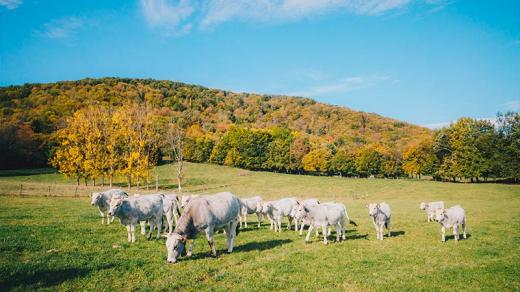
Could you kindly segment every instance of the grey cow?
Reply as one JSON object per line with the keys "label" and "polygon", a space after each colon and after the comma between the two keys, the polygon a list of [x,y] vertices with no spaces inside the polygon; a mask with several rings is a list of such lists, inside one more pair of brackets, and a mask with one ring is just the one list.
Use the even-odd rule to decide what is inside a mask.
{"label": "grey cow", "polygon": [[193,248],[193,242],[198,232],[204,232],[205,234],[213,256],[217,256],[217,254],[213,238],[216,229],[222,228],[226,231],[227,241],[228,253],[232,253],[234,240],[238,232],[238,217],[240,212],[241,204],[240,199],[230,192],[224,192],[209,196],[202,196],[191,201],[187,206],[180,218],[174,232],[168,236],[166,243],[167,253],[167,261],[170,263],[175,263],[178,257],[185,254],[185,246],[187,241],[189,241],[189,247],[187,255],[191,257]]}
{"label": "grey cow", "polygon": [[247,227],[247,215],[250,214],[255,214],[257,215],[258,223],[258,228],[259,226],[260,228],[263,216],[262,212],[262,204],[263,200],[260,196],[256,196],[254,197],[253,197],[241,199],[242,205],[242,206],[239,218],[240,222],[240,227],[242,227],[242,223],[244,223],[244,226]]}
{"label": "grey cow", "polygon": [[119,218],[122,225],[126,226],[128,234],[128,242],[135,242],[135,227],[139,221],[140,222],[148,221],[150,225],[150,230],[148,235],[148,239],[151,239],[151,235],[155,226],[158,228],[157,239],[159,239],[161,230],[163,213],[163,199],[162,195],[141,195],[127,198],[117,198],[112,200],[110,205],[109,214]]}
{"label": "grey cow", "polygon": [[391,219],[391,211],[389,205],[384,202],[379,203],[372,203],[368,205],[369,215],[372,219],[376,230],[377,239],[383,240],[383,230],[386,226],[388,233],[388,237],[392,236],[391,235],[390,225]]}
{"label": "grey cow", "polygon": [[426,212],[427,216],[427,220],[428,222],[433,221],[434,217],[435,210],[438,209],[444,209],[444,201],[438,201],[436,202],[422,202],[420,205],[420,210],[424,210]]}
{"label": "grey cow", "polygon": [[[124,198],[128,197],[127,193],[122,190],[118,189],[113,189],[103,192],[96,192],[92,193],[91,200],[91,205],[98,206],[101,217],[102,218],[101,223],[104,224],[105,212],[108,212],[112,198],[122,197]],[[107,213],[107,224],[110,224],[116,218],[114,217],[110,218],[110,217]]]}
{"label": "grey cow", "polygon": [[[308,226],[308,222],[305,221],[304,218],[301,218],[299,213],[297,212],[299,208],[300,205],[307,206],[316,205],[320,204],[320,200],[313,198],[309,199],[307,199],[303,201],[298,201],[298,205],[294,206],[291,211],[290,216],[294,218],[295,226],[295,231],[301,230],[300,231],[299,235],[302,235],[304,227],[307,223]],[[316,237],[318,234],[318,229],[316,229]],[[298,224],[298,223],[300,223],[300,230]]]}
{"label": "grey cow", "polygon": [[181,198],[181,206],[183,209],[187,207],[188,203],[193,199],[197,198],[201,195],[194,194],[192,195],[183,195]]}
{"label": "grey cow", "polygon": [[453,228],[453,232],[455,240],[458,241],[459,239],[459,235],[458,228],[460,224],[463,230],[463,238],[465,239],[467,238],[466,231],[466,222],[465,211],[460,205],[456,205],[447,209],[435,209],[435,220],[440,223],[441,227],[441,240],[445,243],[445,236],[446,228]]}

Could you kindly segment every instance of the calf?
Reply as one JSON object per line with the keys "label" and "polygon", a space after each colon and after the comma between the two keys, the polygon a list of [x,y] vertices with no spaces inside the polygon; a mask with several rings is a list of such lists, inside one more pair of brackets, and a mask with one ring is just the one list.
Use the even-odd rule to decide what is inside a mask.
{"label": "calf", "polygon": [[434,215],[436,209],[444,209],[444,202],[442,201],[438,201],[436,202],[422,202],[420,205],[420,210],[422,210],[426,211],[427,216],[427,220],[428,222],[433,221]]}
{"label": "calf", "polygon": [[[307,199],[302,202],[298,202],[298,205],[297,205],[292,208],[290,216],[294,218],[295,224],[295,231],[299,230],[298,229],[298,224],[300,221],[300,235],[302,235],[305,223],[306,224],[308,225],[309,224],[302,219],[304,218],[300,218],[298,213],[297,212],[299,205],[308,206],[320,204],[319,200],[314,198],[312,199]],[[318,232],[317,229],[316,232]]]}
{"label": "calf", "polygon": [[247,215],[250,214],[255,214],[257,215],[258,223],[258,227],[262,226],[261,225],[262,217],[263,215],[261,206],[263,201],[261,197],[259,196],[249,198],[241,199],[242,205],[240,214],[239,218],[240,222],[240,227],[242,227],[242,222],[244,222],[244,225],[247,229]]}
{"label": "calf", "polygon": [[[127,193],[119,189],[112,189],[107,191],[98,193],[96,192],[92,193],[91,200],[91,205],[98,206],[99,210],[102,219],[101,221],[104,225],[105,212],[108,212],[112,198],[124,198],[128,197]],[[107,213],[107,224],[110,224],[116,218],[112,216],[112,219]]]}
{"label": "calf", "polygon": [[[336,226],[336,241],[339,242],[341,235],[342,240],[346,240],[345,224],[345,220],[348,216],[344,205],[335,203],[326,203],[324,204],[320,204],[307,206],[301,205],[298,207],[297,216],[303,218],[309,225],[309,229],[305,241],[308,242],[312,229],[321,227],[323,231],[324,244],[328,243],[327,237],[328,233],[327,231],[329,226]],[[357,225],[349,219],[348,218],[350,224]]]}
{"label": "calf", "polygon": [[388,237],[392,236],[391,235],[390,225],[391,217],[391,212],[390,208],[388,204],[384,202],[378,204],[376,203],[372,203],[368,205],[369,215],[372,218],[374,226],[376,230],[377,239],[383,240],[383,228],[386,227],[388,232]]}
{"label": "calf", "polygon": [[465,210],[459,205],[457,205],[447,209],[435,209],[435,220],[440,223],[441,227],[441,238],[442,242],[446,242],[445,237],[446,228],[453,228],[453,232],[455,240],[458,241],[459,239],[459,235],[458,228],[460,224],[463,230],[463,238],[465,239],[467,238],[466,231],[466,223]]}
{"label": "calf", "polygon": [[192,201],[186,208],[180,217],[173,233],[169,235],[166,242],[167,254],[167,261],[170,263],[175,263],[180,255],[185,255],[185,245],[188,240],[190,243],[187,255],[191,257],[193,248],[193,242],[198,232],[204,232],[205,234],[213,256],[217,256],[216,248],[214,244],[213,237],[215,230],[219,228],[224,228],[227,236],[227,241],[228,253],[232,253],[234,240],[238,232],[238,217],[240,213],[241,203],[237,197],[231,193],[227,192],[223,192],[210,196],[204,196]]}
{"label": "calf", "polygon": [[271,221],[271,225],[275,224],[274,225],[274,232],[282,232],[281,224],[283,217],[288,217],[288,222],[287,229],[291,229],[291,223],[293,219],[290,214],[293,207],[298,205],[298,201],[294,198],[287,198],[274,201],[266,202],[263,206],[262,213],[266,214]]}
{"label": "calf", "polygon": [[150,225],[150,230],[147,238],[151,240],[152,231],[156,225],[158,230],[157,235],[158,240],[160,237],[163,213],[163,197],[160,195],[143,195],[141,196],[136,196],[128,198],[117,198],[112,200],[110,205],[109,214],[120,218],[121,224],[126,226],[128,234],[128,242],[135,242],[135,227],[138,222],[148,221]]}

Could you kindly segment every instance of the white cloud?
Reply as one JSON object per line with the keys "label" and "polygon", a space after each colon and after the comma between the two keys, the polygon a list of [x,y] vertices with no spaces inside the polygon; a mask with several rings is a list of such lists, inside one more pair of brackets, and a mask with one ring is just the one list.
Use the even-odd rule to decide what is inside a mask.
{"label": "white cloud", "polygon": [[248,22],[262,22],[266,23],[296,21],[303,18],[335,11],[344,11],[360,15],[374,16],[399,9],[408,5],[413,0],[237,0],[233,1],[227,0],[210,0],[206,1],[198,0],[140,0],[142,13],[150,26],[154,28],[159,28],[170,32],[174,32],[185,29],[187,25],[204,29],[213,28],[225,22],[236,20]]}
{"label": "white cloud", "polygon": [[343,78],[336,81],[325,84],[314,86],[302,91],[290,92],[286,95],[301,96],[310,97],[323,96],[329,94],[337,94],[346,93],[358,90],[369,88],[374,86],[381,82],[385,81],[390,79],[390,77],[385,75],[374,75],[370,76],[356,76]]}
{"label": "white cloud", "polygon": [[56,19],[44,24],[42,30],[38,31],[38,35],[39,34],[44,37],[54,39],[65,39],[69,37],[73,34],[84,25],[85,25],[85,21],[83,19],[76,17],[64,17],[66,18]]}
{"label": "white cloud", "polygon": [[0,0],[0,6],[3,6],[10,10],[15,9],[21,5],[22,3],[22,1],[20,0]]}

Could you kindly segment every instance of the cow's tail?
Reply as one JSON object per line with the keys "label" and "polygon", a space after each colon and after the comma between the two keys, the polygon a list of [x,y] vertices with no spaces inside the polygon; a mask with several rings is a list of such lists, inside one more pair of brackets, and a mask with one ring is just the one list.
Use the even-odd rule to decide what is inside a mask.
{"label": "cow's tail", "polygon": [[346,207],[344,206],[346,205],[343,205],[345,212],[345,216],[349,224],[356,226],[358,226],[357,223],[349,218]]}
{"label": "cow's tail", "polygon": [[236,231],[235,236],[239,236],[238,235],[240,231],[240,224],[237,224],[236,227]]}

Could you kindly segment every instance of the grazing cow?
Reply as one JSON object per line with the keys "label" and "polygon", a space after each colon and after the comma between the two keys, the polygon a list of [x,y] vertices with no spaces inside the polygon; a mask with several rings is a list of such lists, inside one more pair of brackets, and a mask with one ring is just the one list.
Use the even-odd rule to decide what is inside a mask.
{"label": "grazing cow", "polygon": [[[298,213],[297,212],[299,205],[308,206],[320,204],[319,200],[314,198],[311,199],[307,199],[302,202],[298,202],[298,205],[294,206],[291,211],[290,215],[293,219],[294,217],[295,225],[295,231],[298,231],[298,223],[301,222],[300,230],[300,234],[301,236],[304,228],[305,224],[309,225],[303,219],[303,218],[298,217]],[[316,228],[316,233],[318,232]]]}
{"label": "grazing cow", "polygon": [[[171,193],[173,194],[167,194],[163,195],[163,213],[166,218],[166,222],[168,226],[168,233],[172,233],[173,231],[173,224],[174,220],[176,225],[181,212],[180,213],[179,199],[177,194]],[[166,229],[165,227],[165,231],[166,233]]]}
{"label": "grazing cow", "polygon": [[[345,206],[343,204],[333,203],[324,203],[326,204],[308,205],[310,206],[299,205],[297,212],[298,217],[304,218],[304,219],[309,225],[309,229],[305,241],[308,242],[312,229],[322,227],[324,240],[324,244],[327,244],[328,226],[336,226],[336,241],[339,242],[341,236],[342,240],[346,240],[345,225],[345,221],[348,217]],[[348,219],[350,224],[357,225],[354,221]]]}
{"label": "grazing cow", "polygon": [[112,200],[110,205],[109,214],[120,218],[121,224],[126,226],[128,234],[128,242],[135,242],[135,227],[138,222],[148,221],[150,225],[150,230],[147,238],[150,239],[154,228],[156,226],[158,230],[157,235],[158,240],[160,237],[163,213],[163,197],[160,195],[143,195],[141,196],[137,196],[126,198],[117,198]]}
{"label": "grazing cow", "polygon": [[[107,191],[98,193],[96,192],[92,193],[91,199],[91,204],[94,206],[98,206],[99,210],[102,220],[102,224],[104,224],[105,212],[108,212],[112,198],[117,198],[121,197],[125,198],[128,197],[127,193],[122,190],[118,189],[112,189]],[[114,217],[110,218],[110,217],[107,213],[107,224],[110,224],[116,218]]]}
{"label": "grazing cow", "polygon": [[186,208],[188,204],[191,200],[199,197],[201,195],[183,195],[181,198],[181,208]]}
{"label": "grazing cow", "polygon": [[239,218],[240,222],[240,226],[241,228],[244,221],[244,225],[247,229],[247,215],[250,214],[255,214],[257,215],[258,223],[258,227],[262,226],[261,225],[263,215],[261,206],[263,201],[261,197],[259,196],[249,198],[241,199],[242,205],[242,206]]}
{"label": "grazing cow", "polygon": [[281,224],[283,217],[288,217],[288,222],[287,229],[289,230],[291,227],[291,223],[293,219],[290,215],[291,211],[293,207],[298,205],[298,201],[294,198],[286,198],[275,201],[271,201],[264,203],[262,209],[262,213],[266,214],[271,221],[271,225],[275,224],[274,225],[274,232],[282,232]]}
{"label": "grazing cow", "polygon": [[369,214],[372,218],[376,231],[377,239],[383,240],[383,228],[386,227],[388,231],[388,237],[392,236],[391,235],[390,225],[391,217],[391,212],[390,208],[388,204],[384,202],[378,204],[376,203],[372,203],[368,205]]}
{"label": "grazing cow", "polygon": [[238,232],[238,217],[240,213],[241,204],[240,199],[230,192],[222,192],[209,196],[204,196],[192,201],[186,208],[180,217],[173,233],[169,235],[166,242],[167,254],[167,261],[170,263],[175,263],[180,255],[185,255],[185,247],[186,241],[190,241],[187,255],[191,257],[193,248],[193,242],[198,232],[204,232],[205,234],[213,256],[217,256],[213,238],[214,233],[217,228],[224,228],[227,236],[227,248],[228,253],[232,253],[234,240]]}
{"label": "grazing cow", "polygon": [[434,215],[436,209],[444,209],[444,202],[442,201],[439,201],[435,202],[422,202],[420,205],[420,210],[425,210],[427,215],[427,220],[428,222],[433,221]]}
{"label": "grazing cow", "polygon": [[463,238],[465,239],[467,238],[466,231],[466,223],[465,210],[459,205],[457,205],[447,209],[435,209],[435,220],[440,223],[441,227],[441,238],[442,242],[445,242],[445,234],[446,228],[453,228],[453,232],[455,240],[458,241],[459,239],[459,234],[458,229],[460,224],[463,230]]}

